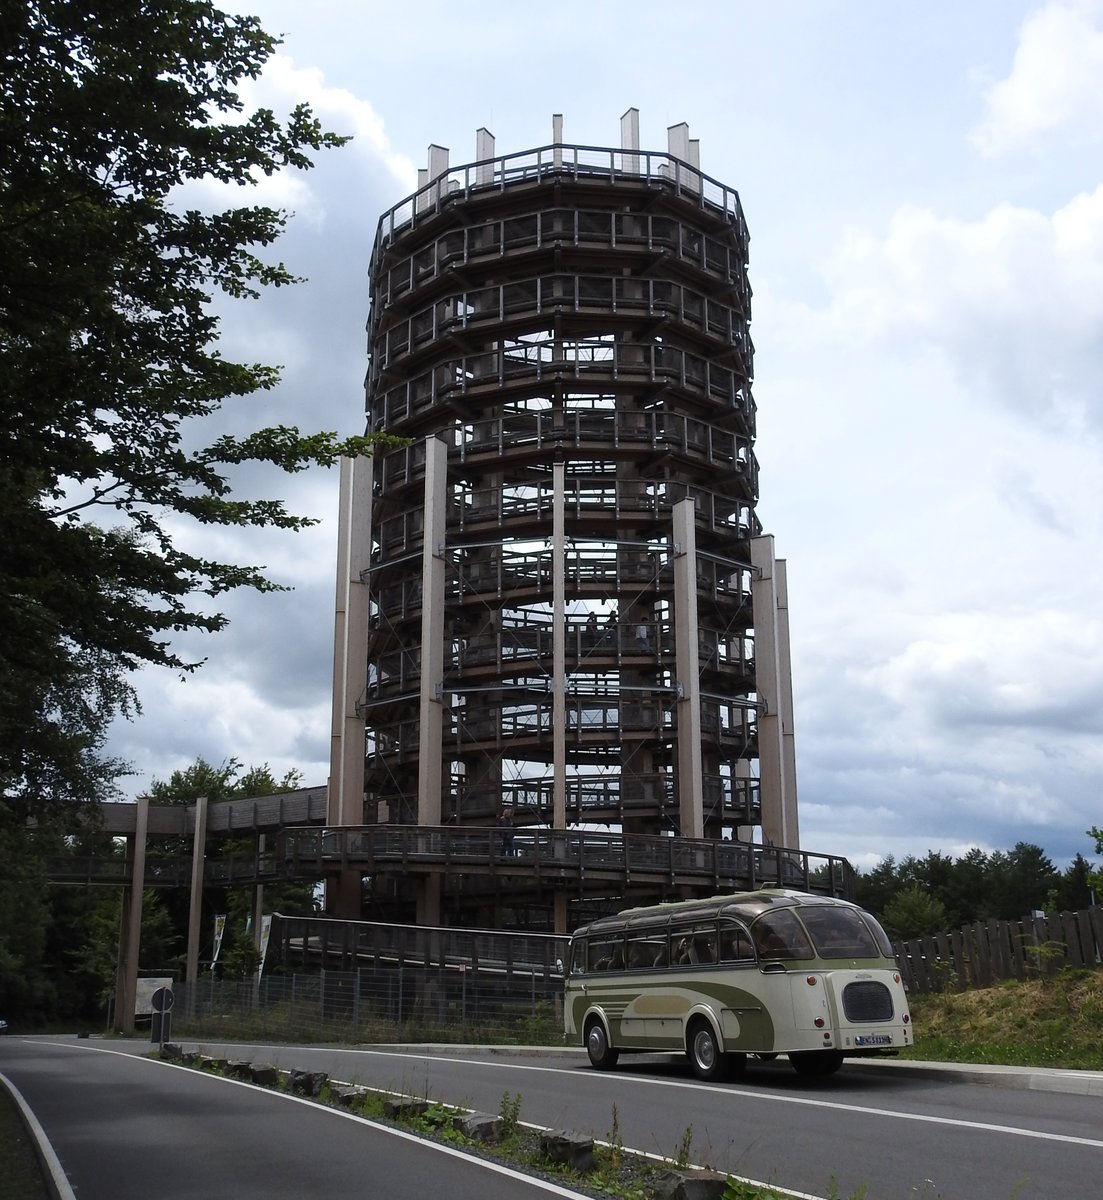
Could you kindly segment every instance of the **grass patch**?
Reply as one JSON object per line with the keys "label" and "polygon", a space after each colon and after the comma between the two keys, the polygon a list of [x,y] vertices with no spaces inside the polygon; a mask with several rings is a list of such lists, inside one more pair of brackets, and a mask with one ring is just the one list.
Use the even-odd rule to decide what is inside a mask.
{"label": "grass patch", "polygon": [[1070,969],[1048,979],[1001,982],[991,987],[963,992],[913,996],[910,1004],[916,1035],[915,1045],[901,1056],[913,1060],[1070,1069],[1103,1070],[1103,1050],[1098,1033],[1103,1026],[1103,970]]}

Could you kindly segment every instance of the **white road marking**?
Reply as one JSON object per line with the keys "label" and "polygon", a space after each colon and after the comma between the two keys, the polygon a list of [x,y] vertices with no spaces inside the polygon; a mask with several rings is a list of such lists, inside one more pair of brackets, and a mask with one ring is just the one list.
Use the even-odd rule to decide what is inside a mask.
{"label": "white road marking", "polygon": [[[912,1113],[807,1097],[783,1095],[725,1085],[721,1086],[689,1081],[652,1079],[639,1076],[614,1075],[619,1081],[646,1086],[683,1088],[728,1095],[742,1095],[754,1100],[850,1112],[879,1117],[989,1132],[1103,1149],[1103,1140],[948,1117]],[[328,1049],[327,1052],[370,1056],[445,1062],[457,1065],[476,1065],[502,1069],[542,1072],[577,1076],[577,1071],[557,1067],[495,1062],[480,1058],[467,1059],[398,1051],[349,1049]]]}

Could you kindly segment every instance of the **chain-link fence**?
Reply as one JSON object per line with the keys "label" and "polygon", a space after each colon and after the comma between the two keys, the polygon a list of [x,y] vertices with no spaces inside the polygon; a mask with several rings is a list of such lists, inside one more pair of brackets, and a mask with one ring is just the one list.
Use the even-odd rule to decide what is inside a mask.
{"label": "chain-link fence", "polygon": [[193,985],[177,984],[174,1011],[174,1036],[227,1039],[373,1042],[420,1041],[551,1044],[562,1042],[562,963],[567,951],[567,939],[554,936],[327,921],[307,918],[280,918],[273,934],[276,972],[242,982],[207,978]]}

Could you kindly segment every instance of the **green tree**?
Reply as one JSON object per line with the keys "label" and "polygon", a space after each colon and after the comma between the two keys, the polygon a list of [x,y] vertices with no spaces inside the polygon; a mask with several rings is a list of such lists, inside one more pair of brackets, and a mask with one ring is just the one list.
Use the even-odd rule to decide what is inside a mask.
{"label": "green tree", "polygon": [[53,1014],[56,999],[50,971],[44,962],[49,926],[49,892],[45,865],[48,851],[56,847],[56,839],[29,839],[22,830],[0,824],[0,978],[0,1010],[7,1019],[33,1024]]}
{"label": "green tree", "polygon": [[1081,854],[1077,854],[1072,862],[1065,871],[1052,891],[1045,907],[1049,912],[1078,911],[1089,907],[1093,904],[1092,887],[1092,878],[1093,874],[1091,863]]}
{"label": "green tree", "polygon": [[912,883],[897,893],[889,902],[881,915],[881,922],[891,938],[905,940],[944,932],[948,929],[946,909],[942,902],[931,896],[920,884]]}
{"label": "green tree", "polygon": [[[167,781],[153,781],[149,790],[151,803],[166,805],[190,805],[204,795],[209,803],[274,795],[294,790],[302,785],[297,769],[277,778],[268,764],[247,767],[234,757],[216,767],[200,757],[187,767],[173,772]],[[220,955],[220,971],[238,978],[252,973],[257,964],[250,928],[254,907],[254,891],[249,885],[205,890],[203,900],[203,931],[213,930],[213,918],[217,912],[227,916],[223,945]],[[306,882],[265,885],[265,909],[292,915],[312,915],[318,908],[312,883]],[[207,856],[253,863],[260,847],[255,839],[236,835],[232,837],[208,837]],[[183,891],[168,894],[164,900],[180,939],[186,938],[188,915],[188,895]],[[191,856],[191,845],[165,839],[150,852],[167,856]]]}
{"label": "green tree", "polygon": [[[1094,893],[1094,899],[1099,899],[1103,894],[1103,865],[1091,872],[1089,880],[1090,887]],[[1092,826],[1087,832],[1093,840],[1094,846],[1094,854],[1103,855],[1103,830],[1096,826]]]}
{"label": "green tree", "polygon": [[990,856],[986,891],[991,908],[985,915],[1007,920],[1017,920],[1033,910],[1043,909],[1049,895],[1059,879],[1057,869],[1039,846],[1019,841],[1010,853],[996,852]]}
{"label": "green tree", "polygon": [[302,775],[296,768],[289,771],[279,780],[275,777],[268,764],[245,768],[235,756],[215,767],[200,757],[186,768],[174,771],[167,781],[154,780],[148,792],[151,803],[167,805],[190,805],[203,796],[211,803],[237,798],[250,798],[292,791],[301,787]]}
{"label": "green tree", "polygon": [[257,204],[206,214],[190,204],[187,184],[201,179],[245,187],[284,168],[308,169],[314,152],[341,144],[301,105],[282,121],[266,108],[245,114],[237,87],[258,75],[277,44],[252,17],[229,16],[202,0],[26,0],[6,3],[0,29],[0,388],[0,775],[5,817],[17,825],[49,803],[95,802],[105,765],[98,758],[108,720],[134,711],[128,672],[147,663],[192,670],[172,646],[174,632],[220,630],[226,619],[207,602],[235,588],[274,589],[261,568],[208,558],[180,541],[181,524],[298,529],[309,523],[276,500],[234,497],[231,476],[242,463],[265,463],[290,473],[365,450],[372,440],[280,426],[235,437],[208,426],[226,401],[274,387],[279,377],[275,366],[227,361],[217,350],[216,294],[242,299],[296,281],[286,266],[263,256],[285,227],[287,213]]}
{"label": "green tree", "polygon": [[[72,1002],[61,1007],[62,1015],[75,1016],[103,1015],[103,1006],[114,996],[124,893],[117,889],[94,889],[90,902],[85,907],[80,937],[64,954],[65,962],[83,991],[79,1005]],[[161,891],[154,889],[144,889],[142,899],[142,918],[139,945],[139,970],[144,973],[173,975],[179,969],[182,942]]]}
{"label": "green tree", "polygon": [[882,915],[888,903],[903,885],[899,877],[894,856],[890,854],[869,871],[858,873],[856,884],[856,901],[878,917]]}
{"label": "green tree", "polygon": [[945,893],[939,896],[947,908],[948,928],[955,929],[985,915],[987,911],[986,892],[986,883],[989,867],[987,854],[978,847],[972,847],[954,863],[954,868]]}

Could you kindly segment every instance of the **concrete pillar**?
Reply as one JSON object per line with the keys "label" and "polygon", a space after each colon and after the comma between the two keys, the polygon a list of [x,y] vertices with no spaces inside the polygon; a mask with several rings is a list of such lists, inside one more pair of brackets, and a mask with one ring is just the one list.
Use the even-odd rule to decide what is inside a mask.
{"label": "concrete pillar", "polygon": [[563,164],[562,146],[563,136],[563,119],[562,114],[553,114],[552,123],[553,161],[554,165],[557,170],[561,168]]}
{"label": "concrete pillar", "polygon": [[774,538],[767,534],[751,540],[751,558],[755,571],[752,586],[755,639],[756,688],[761,706],[758,718],[762,831],[766,843],[799,849],[799,841],[791,669],[785,566],[774,559]]}
{"label": "concrete pillar", "polygon": [[565,562],[566,548],[565,525],[565,464],[557,461],[553,466],[553,538],[552,542],[553,624],[553,827],[559,829],[566,828],[566,741],[565,664]]}
{"label": "concrete pillar", "polygon": [[427,168],[419,168],[417,174],[417,192],[415,204],[417,213],[422,213],[430,204],[429,193],[425,190],[429,182],[429,173]]}
{"label": "concrete pillar", "polygon": [[202,902],[205,866],[205,845],[208,815],[208,797],[198,797],[194,810],[194,820],[188,927],[185,974],[185,982],[193,986],[197,983],[202,914]]}
{"label": "concrete pillar", "polygon": [[493,183],[494,177],[494,165],[493,160],[495,153],[495,138],[485,127],[481,127],[476,133],[476,185],[484,185]]}
{"label": "concrete pillar", "polygon": [[138,797],[137,802],[135,831],[131,859],[131,883],[123,892],[120,937],[120,952],[116,977],[114,1027],[116,1033],[127,1035],[133,1034],[135,1029],[135,1015],[147,836],[149,797]]}
{"label": "concrete pillar", "polygon": [[569,932],[567,925],[567,895],[564,890],[560,889],[554,893],[554,933],[561,936],[565,935]]}
{"label": "concrete pillar", "polygon": [[367,685],[368,589],[361,576],[370,566],[371,495],[374,466],[372,458],[341,459],[336,592],[330,770],[327,798],[327,820],[330,825],[360,825],[364,823],[365,722],[358,706],[365,696]]}
{"label": "concrete pillar", "polygon": [[[442,769],[445,564],[447,477],[447,447],[441,439],[431,436],[425,439],[425,472],[419,725],[419,759],[417,821],[419,825],[440,825],[442,818]],[[440,925],[440,876],[433,875],[418,882],[417,920],[420,925]]]}
{"label": "concrete pillar", "polygon": [[[639,151],[640,147],[639,124],[639,110],[633,107],[628,109],[621,117],[620,124],[621,148],[625,151]],[[640,157],[638,153],[624,153],[621,158],[622,168],[626,173],[638,174],[640,170]]]}
{"label": "concrete pillar", "polygon": [[429,435],[425,440],[425,475],[422,577],[422,610],[419,721],[418,825],[440,825],[442,817],[442,744],[443,714],[442,697],[444,645],[445,562],[447,479],[447,447],[441,439]]}
{"label": "concrete pillar", "polygon": [[[258,881],[254,886],[252,925],[253,945],[259,956],[261,950],[264,903],[264,886]],[[266,837],[262,832],[257,839],[257,857],[258,863],[264,854],[266,847]]]}
{"label": "concrete pillar", "polygon": [[448,191],[447,173],[449,169],[449,149],[432,143],[428,149],[428,172],[429,182],[434,185],[429,194],[429,200],[431,204],[438,202]]}
{"label": "concrete pillar", "polygon": [[[668,127],[668,154],[673,158],[685,163],[689,161],[690,150],[689,145],[689,127],[685,122]],[[688,173],[683,165],[671,163],[672,176],[682,187],[688,183]]]}
{"label": "concrete pillar", "polygon": [[704,836],[699,667],[695,526],[694,521],[695,501],[688,499],[676,504],[673,509],[674,573],[674,600],[673,605],[676,682],[679,690],[676,702],[677,724],[679,819],[682,837],[700,838]]}
{"label": "concrete pillar", "polygon": [[687,163],[690,157],[689,125],[684,122],[668,127],[668,152],[671,156]]}

